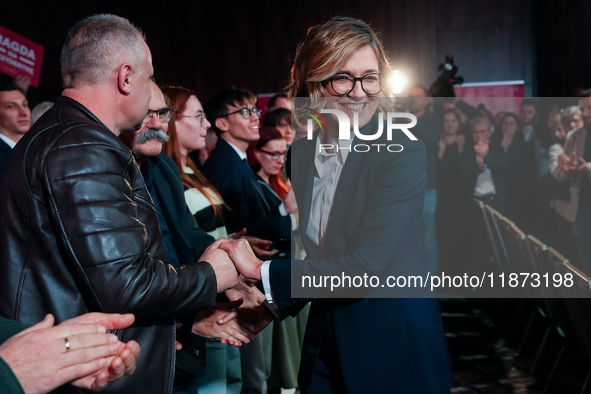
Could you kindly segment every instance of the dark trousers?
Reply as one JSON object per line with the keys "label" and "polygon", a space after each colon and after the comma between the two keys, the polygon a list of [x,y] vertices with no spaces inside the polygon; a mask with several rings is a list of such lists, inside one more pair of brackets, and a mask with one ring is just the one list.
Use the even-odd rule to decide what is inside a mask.
{"label": "dark trousers", "polygon": [[306,391],[302,390],[302,394],[347,394],[339,361],[338,352],[334,336],[334,328],[332,314],[330,312],[324,331],[317,359],[316,359],[309,387]]}

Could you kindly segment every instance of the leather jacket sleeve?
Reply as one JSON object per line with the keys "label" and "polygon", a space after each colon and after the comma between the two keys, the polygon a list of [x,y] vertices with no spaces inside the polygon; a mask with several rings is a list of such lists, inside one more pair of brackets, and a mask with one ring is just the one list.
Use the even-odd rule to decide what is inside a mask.
{"label": "leather jacket sleeve", "polygon": [[119,147],[117,139],[82,129],[79,133],[68,133],[69,137],[78,134],[77,141],[63,141],[48,152],[39,179],[43,179],[48,211],[63,254],[69,256],[69,270],[86,291],[87,303],[96,304],[97,309],[107,312],[133,312],[138,320],[171,317],[191,313],[214,304],[217,286],[213,268],[207,263],[200,263],[178,269],[166,264],[154,206],[146,190],[135,161],[123,146]]}

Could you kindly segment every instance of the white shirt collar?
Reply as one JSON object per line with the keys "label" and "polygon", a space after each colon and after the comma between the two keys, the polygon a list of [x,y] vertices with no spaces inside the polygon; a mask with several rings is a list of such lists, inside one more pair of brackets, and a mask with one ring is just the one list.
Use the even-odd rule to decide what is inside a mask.
{"label": "white shirt collar", "polygon": [[[332,143],[333,147],[338,145],[338,158],[339,156],[343,165],[350,151],[352,140],[346,140],[332,139]],[[332,156],[337,155],[337,152],[333,153],[329,153],[324,149],[320,149],[320,145],[325,139],[326,132],[324,131],[320,133],[316,139],[315,154],[315,159],[320,159],[324,157],[328,157]]]}
{"label": "white shirt collar", "polygon": [[16,144],[16,142],[15,142],[11,139],[5,135],[1,133],[0,134],[0,139],[2,139],[12,150]]}
{"label": "white shirt collar", "polygon": [[239,156],[241,160],[243,160],[247,158],[247,154],[241,150],[231,143],[227,141],[226,141],[236,152]]}

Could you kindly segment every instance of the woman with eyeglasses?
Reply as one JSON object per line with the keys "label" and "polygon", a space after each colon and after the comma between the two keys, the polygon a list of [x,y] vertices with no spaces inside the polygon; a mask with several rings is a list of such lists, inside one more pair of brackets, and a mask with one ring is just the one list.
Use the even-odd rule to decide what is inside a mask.
{"label": "woman with eyeglasses", "polygon": [[[426,151],[421,140],[412,140],[399,129],[388,134],[377,110],[394,113],[384,85],[392,69],[382,44],[371,27],[359,19],[336,17],[325,23],[308,29],[307,37],[299,44],[291,71],[289,94],[297,114],[315,129],[313,135],[292,143],[289,172],[300,213],[310,213],[300,218],[300,232],[307,254],[306,259],[287,263],[278,259],[270,262],[235,261],[235,265],[245,277],[262,280],[268,302],[275,308],[293,314],[302,303],[290,297],[312,298],[299,373],[299,386],[302,393],[447,393],[454,382],[437,297],[424,289],[391,279],[432,275],[436,268],[425,264],[422,228],[422,215],[426,178]],[[305,278],[323,278],[327,276],[342,279],[342,285],[306,286]],[[245,247],[243,241],[220,245],[231,255]],[[352,283],[346,279],[365,276],[378,278],[380,283]],[[376,136],[381,126],[383,134],[370,141],[354,137],[353,130],[356,125],[361,136]],[[310,116],[327,109],[333,112],[322,112],[324,122],[315,122]],[[352,139],[339,139],[341,130],[351,133]],[[386,149],[393,144],[401,145],[396,149]]]}
{"label": "woman with eyeglasses", "polygon": [[251,143],[247,151],[248,161],[251,166],[256,173],[268,203],[272,207],[280,205],[286,198],[291,188],[285,182],[282,175],[282,169],[284,165],[287,148],[286,142],[281,132],[273,127],[264,127],[260,129],[260,140]]}
{"label": "woman with eyeglasses", "polygon": [[175,162],[179,168],[185,189],[185,197],[190,210],[197,221],[199,227],[215,238],[228,237],[221,213],[223,209],[223,201],[220,195],[197,169],[189,157],[189,153],[205,147],[207,129],[211,126],[204,113],[202,105],[196,96],[191,90],[180,87],[166,87],[161,90],[169,100],[173,111],[168,130],[170,141],[165,145],[164,150]]}

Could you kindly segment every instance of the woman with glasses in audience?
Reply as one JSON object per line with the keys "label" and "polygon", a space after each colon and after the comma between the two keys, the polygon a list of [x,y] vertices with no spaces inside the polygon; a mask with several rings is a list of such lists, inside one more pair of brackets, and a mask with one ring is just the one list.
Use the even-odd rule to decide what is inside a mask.
{"label": "woman with glasses in audience", "polygon": [[[284,165],[287,152],[287,144],[281,132],[275,128],[266,126],[260,129],[260,139],[251,143],[247,151],[248,161],[256,174],[267,201],[272,208],[281,204],[286,199],[291,188],[288,181],[286,182],[283,178],[282,169]],[[294,213],[290,207],[286,207],[287,214]],[[289,199],[286,205],[290,205]]]}

